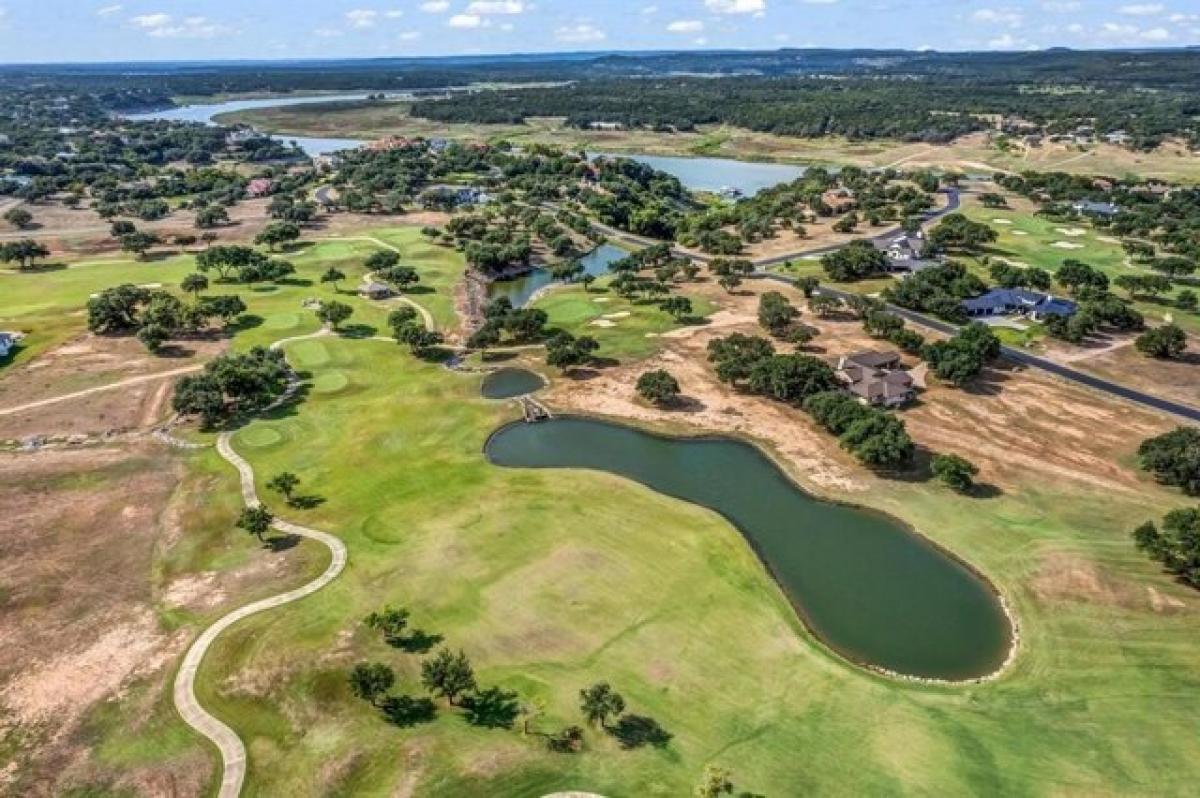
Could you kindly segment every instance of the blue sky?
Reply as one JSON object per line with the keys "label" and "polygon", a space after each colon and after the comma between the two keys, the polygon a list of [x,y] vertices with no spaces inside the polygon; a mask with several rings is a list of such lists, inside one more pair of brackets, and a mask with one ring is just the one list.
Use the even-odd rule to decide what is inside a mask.
{"label": "blue sky", "polygon": [[1200,42],[1200,4],[1193,0],[839,0],[439,0],[0,0],[0,62],[260,58],[361,57],[613,49],[856,47],[1008,50],[1064,46],[1083,48],[1185,45]]}

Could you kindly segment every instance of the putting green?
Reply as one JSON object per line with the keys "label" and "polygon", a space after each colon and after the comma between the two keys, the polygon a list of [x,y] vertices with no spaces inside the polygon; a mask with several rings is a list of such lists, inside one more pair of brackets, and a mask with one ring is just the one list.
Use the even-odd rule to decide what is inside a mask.
{"label": "putting green", "polygon": [[299,341],[288,347],[287,357],[297,368],[312,368],[327,364],[330,359],[329,351],[321,341]]}
{"label": "putting green", "polygon": [[289,330],[298,327],[301,323],[301,315],[298,313],[277,313],[266,317],[263,324],[264,327],[271,330]]}
{"label": "putting green", "polygon": [[237,438],[238,444],[254,448],[263,448],[276,445],[284,441],[284,435],[275,428],[262,426],[251,426],[239,432]]}
{"label": "putting green", "polygon": [[313,381],[313,388],[314,392],[324,394],[329,394],[337,392],[347,387],[350,383],[350,379],[344,372],[335,370],[322,373]]}

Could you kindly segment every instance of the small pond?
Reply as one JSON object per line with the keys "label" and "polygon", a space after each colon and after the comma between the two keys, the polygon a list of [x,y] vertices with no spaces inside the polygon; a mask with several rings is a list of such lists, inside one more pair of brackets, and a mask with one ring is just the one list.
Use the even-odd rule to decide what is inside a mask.
{"label": "small pond", "polygon": [[[512,279],[498,280],[489,285],[488,295],[489,300],[505,297],[516,307],[522,307],[540,290],[556,282],[550,270],[542,268],[538,268]],[[586,273],[598,276],[607,275],[610,264],[627,256],[629,252],[610,244],[603,244],[579,259]]]}
{"label": "small pond", "polygon": [[481,392],[484,398],[496,400],[515,398],[533,393],[545,387],[545,381],[540,375],[524,369],[514,368],[504,368],[488,373],[482,383]]}
{"label": "small pond", "polygon": [[[624,476],[666,495],[689,501],[719,512],[743,532],[813,633],[851,661],[906,675],[962,681],[992,673],[1007,659],[1013,630],[998,597],[981,576],[885,514],[820,500],[804,492],[755,446],[728,438],[674,439],[615,424],[581,418],[562,418],[537,424],[518,423],[502,428],[489,440],[485,452],[492,462],[507,467],[592,469]],[[630,517],[629,534],[658,534]]]}

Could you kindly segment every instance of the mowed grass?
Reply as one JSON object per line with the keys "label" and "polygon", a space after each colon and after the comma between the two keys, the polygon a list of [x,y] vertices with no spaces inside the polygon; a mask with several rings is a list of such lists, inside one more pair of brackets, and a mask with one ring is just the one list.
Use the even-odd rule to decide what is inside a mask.
{"label": "mowed grass", "polygon": [[[1125,253],[1118,239],[1106,230],[1094,227],[1086,220],[1063,222],[1035,216],[1029,208],[999,209],[984,208],[975,196],[966,196],[964,200],[963,212],[972,219],[986,223],[998,233],[998,240],[984,251],[987,256],[1056,272],[1065,260],[1073,259],[1087,263],[1105,273],[1111,281],[1125,274],[1143,275],[1157,274],[1147,267],[1132,262]],[[1174,298],[1188,285],[1176,284],[1172,291],[1151,302],[1140,297],[1134,306],[1152,322],[1172,320],[1194,333],[1200,333],[1200,316],[1195,312],[1182,311],[1174,307]],[[969,262],[986,281],[987,271],[976,258],[964,259]],[[1114,284],[1113,291],[1124,298],[1128,294]]]}
{"label": "mowed grass", "polygon": [[[479,378],[420,363],[391,343],[331,338],[295,344],[288,352],[318,385],[337,373],[336,391],[316,391],[296,410],[250,424],[234,444],[256,467],[260,482],[290,469],[326,502],[309,511],[275,508],[293,520],[331,531],[347,541],[351,562],[339,581],[302,603],[241,623],[216,645],[201,674],[202,700],[246,738],[250,755],[249,795],[536,795],[575,788],[615,796],[687,795],[707,763],[733,767],[740,787],[766,794],[1187,794],[1200,774],[1200,740],[1193,732],[1200,701],[1197,595],[1161,576],[1130,544],[1127,530],[1179,499],[1150,487],[1142,494],[1057,491],[1038,484],[988,501],[960,498],[933,486],[893,482],[869,494],[871,504],[900,516],[982,569],[1005,593],[1021,622],[1022,644],[1014,668],[994,684],[929,688],[872,676],[826,653],[812,641],[739,534],[719,517],[611,476],[585,472],[508,470],[488,465],[481,452],[488,433],[515,414],[511,407],[478,398]],[[406,729],[390,726],[346,687],[345,674],[358,660],[383,660],[398,670],[398,692],[419,693],[419,656],[387,647],[361,625],[362,616],[387,602],[412,609],[414,624],[473,657],[482,685],[499,685],[546,706],[533,728],[547,732],[578,722],[578,689],[600,679],[610,681],[626,696],[632,711],[653,716],[675,736],[668,748],[621,751],[600,731],[589,729],[583,754],[551,755],[540,737],[475,728],[444,708],[435,722]],[[1179,604],[1154,604],[1154,594]]]}
{"label": "mowed grass", "polygon": [[[602,278],[588,290],[580,285],[556,286],[533,304],[546,312],[549,317],[547,327],[561,329],[577,336],[587,335],[595,338],[600,345],[598,356],[622,361],[643,358],[660,349],[659,336],[681,325],[655,302],[625,299],[607,288],[612,278]],[[675,293],[689,298],[693,306],[692,318],[686,323],[703,324],[705,318],[713,312],[714,306],[709,299],[688,292],[686,284],[678,287]]]}
{"label": "mowed grass", "polygon": [[[212,283],[207,294],[238,293],[250,308],[235,342],[240,347],[270,343],[288,335],[300,335],[320,329],[314,313],[304,307],[305,300],[338,300],[352,305],[356,311],[349,324],[360,324],[386,334],[386,314],[392,305],[365,301],[353,294],[366,272],[363,263],[368,255],[383,248],[370,239],[378,239],[399,248],[403,262],[415,266],[423,280],[411,297],[429,309],[440,326],[449,327],[454,324],[452,287],[466,267],[461,256],[452,250],[433,246],[412,226],[365,231],[350,240],[304,240],[293,250],[275,254],[294,263],[297,273],[282,284],[245,285]],[[143,261],[124,259],[84,260],[61,268],[25,273],[0,271],[0,328],[28,332],[23,345],[4,367],[29,360],[87,330],[86,305],[90,296],[107,288],[125,283],[161,287],[177,292],[182,277],[196,270],[193,255],[175,255]],[[346,279],[336,287],[320,282],[320,277],[331,265],[346,273]]]}

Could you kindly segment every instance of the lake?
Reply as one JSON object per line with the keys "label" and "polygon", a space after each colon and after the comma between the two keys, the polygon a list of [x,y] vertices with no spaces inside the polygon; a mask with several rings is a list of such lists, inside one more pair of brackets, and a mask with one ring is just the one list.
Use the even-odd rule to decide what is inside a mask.
{"label": "lake", "polygon": [[[503,297],[508,298],[514,307],[522,307],[541,289],[556,283],[549,269],[538,268],[511,279],[493,281],[489,286],[488,297],[490,301]],[[608,274],[609,264],[628,256],[628,252],[618,247],[608,244],[603,244],[579,259],[586,273],[598,276]]]}
{"label": "lake", "polygon": [[[1008,617],[992,588],[973,571],[888,515],[820,500],[803,491],[759,449],[729,438],[670,438],[611,423],[570,416],[535,424],[517,423],[502,428],[487,442],[486,453],[491,462],[506,467],[591,469],[626,477],[665,495],[698,504],[720,513],[742,532],[814,634],[850,661],[910,676],[964,681],[993,673],[1006,661],[1013,636]],[[637,518],[629,518],[629,534],[659,534],[662,530],[638,527]]]}
{"label": "lake", "polygon": [[597,153],[589,153],[589,155],[615,158],[624,157],[632,159],[674,176],[689,190],[717,192],[723,189],[735,189],[747,196],[752,196],[765,189],[783,183],[793,181],[803,176],[807,171],[805,167],[783,164],[750,162],[719,158]]}
{"label": "lake", "polygon": [[[284,97],[229,101],[209,104],[197,104],[137,114],[131,114],[126,117],[136,121],[149,121],[158,120],[201,123],[215,126],[214,117],[221,114],[267,108],[361,100],[366,99],[369,93],[360,93],[316,96]],[[271,138],[285,142],[294,142],[307,154],[313,157],[330,154],[340,150],[353,149],[364,144],[363,140],[276,135]]]}

